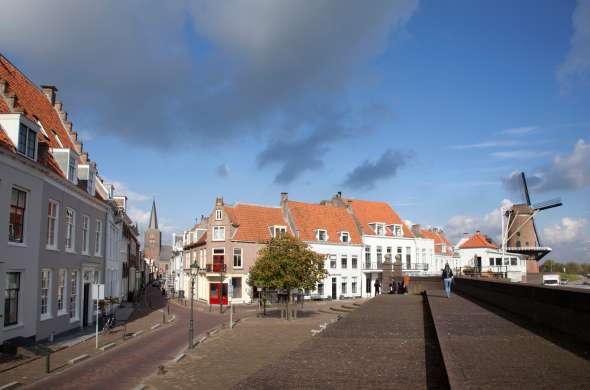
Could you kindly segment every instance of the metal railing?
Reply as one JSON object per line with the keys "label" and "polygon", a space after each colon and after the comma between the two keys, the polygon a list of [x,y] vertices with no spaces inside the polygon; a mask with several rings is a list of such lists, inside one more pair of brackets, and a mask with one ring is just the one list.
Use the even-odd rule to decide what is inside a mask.
{"label": "metal railing", "polygon": [[206,272],[226,272],[227,267],[225,263],[216,263],[212,264],[206,264]]}

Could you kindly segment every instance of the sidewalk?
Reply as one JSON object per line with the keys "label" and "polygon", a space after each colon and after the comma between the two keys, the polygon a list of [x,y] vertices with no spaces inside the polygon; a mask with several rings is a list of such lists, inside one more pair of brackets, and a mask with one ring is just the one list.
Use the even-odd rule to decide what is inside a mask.
{"label": "sidewalk", "polygon": [[[67,340],[60,340],[49,346],[54,352],[50,355],[51,374],[46,374],[46,356],[41,357],[6,371],[0,373],[0,386],[15,382],[22,384],[29,384],[46,376],[62,370],[71,365],[67,363],[72,359],[86,355],[90,358],[106,352],[95,348],[96,340],[93,333],[82,336],[77,335]],[[125,326],[119,325],[111,333],[99,336],[99,348],[114,343],[117,347],[128,340],[136,338],[131,335],[143,331],[138,337],[142,337],[143,333],[150,333],[168,326],[172,323],[162,325],[163,313],[157,307],[163,306],[162,301],[153,295],[154,301],[158,303],[154,306],[155,310],[151,309],[146,301],[139,303]],[[152,329],[155,324],[160,324],[156,328]],[[169,320],[168,315],[165,320]],[[127,335],[123,334],[126,330]]]}
{"label": "sidewalk", "polygon": [[450,384],[453,389],[475,388],[480,389],[500,389],[511,388],[530,389],[550,388],[573,389],[588,389],[590,385],[590,362],[588,352],[578,351],[572,352],[521,326],[513,316],[483,307],[470,300],[454,294],[448,300],[441,291],[432,291],[427,294]]}
{"label": "sidewalk", "polygon": [[[312,330],[319,331],[324,326],[335,320],[344,313],[330,310],[330,306],[340,306],[343,302],[305,303],[303,313],[296,319],[291,321],[281,320],[278,312],[269,313],[269,317],[258,317],[251,315],[241,321],[232,329],[224,329],[210,336],[192,350],[188,351],[183,359],[167,366],[165,375],[154,373],[144,382],[148,389],[228,389],[246,379],[260,369],[282,358],[308,340],[312,339]],[[353,301],[347,301],[345,305],[353,305]]]}

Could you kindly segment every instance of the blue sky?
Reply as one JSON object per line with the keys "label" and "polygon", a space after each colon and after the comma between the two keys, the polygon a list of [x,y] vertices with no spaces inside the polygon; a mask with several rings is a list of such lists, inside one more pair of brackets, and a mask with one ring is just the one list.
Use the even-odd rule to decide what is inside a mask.
{"label": "blue sky", "polygon": [[[552,257],[590,262],[590,1],[373,1],[369,3],[349,1],[270,1],[124,2],[60,2],[72,12],[66,17],[59,6],[35,5],[25,1],[7,1],[6,8],[30,15],[31,26],[19,25],[0,19],[0,50],[38,84],[56,83],[61,97],[102,176],[130,195],[132,217],[145,224],[153,196],[166,234],[190,227],[196,217],[209,212],[217,194],[229,202],[277,204],[281,190],[298,200],[319,202],[340,190],[347,196],[389,201],[405,220],[446,228],[453,239],[478,228],[496,236],[499,230],[498,208],[503,200],[522,201],[509,176],[523,169],[529,177],[533,202],[561,196],[565,206],[542,213],[537,220],[542,240],[555,248]],[[55,20],[48,30],[42,21]]]}

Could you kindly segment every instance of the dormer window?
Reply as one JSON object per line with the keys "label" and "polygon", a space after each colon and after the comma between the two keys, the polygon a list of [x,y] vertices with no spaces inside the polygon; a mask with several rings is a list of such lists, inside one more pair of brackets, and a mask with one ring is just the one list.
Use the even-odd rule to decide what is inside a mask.
{"label": "dormer window", "polygon": [[327,231],[323,229],[320,229],[316,230],[316,239],[319,241],[327,241],[328,239]]}
{"label": "dormer window", "polygon": [[36,153],[36,149],[37,143],[36,132],[31,129],[22,123],[21,123],[19,128],[19,132],[18,145],[17,151],[21,154],[35,161]]}
{"label": "dormer window", "polygon": [[402,226],[398,224],[393,224],[395,225],[391,225],[391,230],[393,235],[398,237],[402,237],[403,235],[403,230]]}
{"label": "dormer window", "polygon": [[348,243],[350,239],[350,237],[349,232],[341,232],[340,235],[341,242],[346,243]]}
{"label": "dormer window", "polygon": [[221,221],[223,218],[223,211],[221,209],[217,209],[215,215],[215,220],[217,221]]}
{"label": "dormer window", "polygon": [[273,238],[282,237],[284,237],[286,234],[287,230],[286,226],[271,226],[271,234]]}
{"label": "dormer window", "polygon": [[69,156],[68,167],[68,180],[75,182],[76,174],[76,162],[75,158],[71,155]]}
{"label": "dormer window", "polygon": [[384,224],[378,223],[376,224],[375,225],[375,234],[381,236],[385,234],[385,229]]}

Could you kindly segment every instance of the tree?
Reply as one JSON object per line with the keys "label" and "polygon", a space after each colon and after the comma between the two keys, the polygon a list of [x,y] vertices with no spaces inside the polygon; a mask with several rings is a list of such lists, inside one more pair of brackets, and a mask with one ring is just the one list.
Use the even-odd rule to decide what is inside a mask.
{"label": "tree", "polygon": [[287,290],[288,294],[287,305],[287,318],[289,318],[289,302],[291,298],[290,290],[294,288],[303,289],[314,289],[317,283],[321,281],[327,276],[327,272],[324,268],[324,256],[313,251],[302,241],[290,235],[286,235],[281,237],[271,238],[260,252],[254,265],[250,270],[249,285],[274,289]]}

